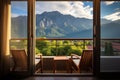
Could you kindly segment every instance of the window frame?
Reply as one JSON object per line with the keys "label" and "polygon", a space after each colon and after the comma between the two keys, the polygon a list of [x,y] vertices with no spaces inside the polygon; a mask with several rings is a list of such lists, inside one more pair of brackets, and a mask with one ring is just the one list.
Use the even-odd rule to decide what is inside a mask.
{"label": "window frame", "polygon": [[[28,63],[29,69],[28,67],[29,74],[32,74],[32,76],[34,72],[34,68],[30,68],[32,67],[32,64],[36,64],[34,62],[34,51],[35,41],[34,37],[35,39],[35,34],[32,32],[34,32],[34,28],[32,26],[34,25],[31,24],[29,25],[28,26],[28,54],[29,52],[28,57]],[[34,12],[34,8],[32,11],[30,8],[31,7],[35,7],[35,5],[30,5],[30,0],[10,0],[13,1],[29,1],[26,3],[28,3],[28,24],[32,21],[30,20],[29,19],[32,15],[32,20],[33,18],[36,19],[35,18],[34,14],[30,15],[32,14],[29,14],[30,12]],[[95,2],[98,3],[98,1],[94,0],[35,0],[38,1],[93,1],[93,9],[94,7],[93,11],[95,14],[95,12],[94,8],[95,9],[98,7],[95,8],[96,4],[95,6]],[[95,59],[99,59],[97,56],[99,55],[92,55],[94,56],[94,60],[93,64],[94,66],[93,71],[94,69],[93,74],[94,75],[96,75],[99,71],[98,67],[97,69],[96,66],[97,66],[99,61],[98,61],[96,65],[95,60]],[[96,42],[95,44],[94,40],[98,40],[95,38],[94,39],[95,35],[93,35],[93,49],[95,53],[96,46]],[[94,24],[96,23],[93,23],[93,31],[94,33],[96,29],[95,27],[96,27]],[[93,16],[93,22],[97,20],[95,18],[94,19],[95,15],[94,13]],[[34,43],[30,44],[32,40],[32,42]],[[31,40],[31,36],[32,34],[32,38]],[[30,49],[32,48],[33,50]],[[34,23],[35,20],[33,22]],[[32,47],[30,47],[31,45]]]}
{"label": "window frame", "polygon": [[[100,38],[100,30],[101,28],[100,28],[100,3],[101,1],[119,1],[119,0],[36,0],[36,1],[93,1],[93,50],[95,50],[93,51],[95,53],[93,55],[94,58],[93,58],[94,60],[93,60],[93,76],[99,76],[103,74],[104,75],[105,74],[100,72],[100,40],[101,38]],[[30,58],[28,60],[29,63],[28,64],[29,65],[29,70],[31,71],[29,73],[33,75],[34,74],[33,64],[35,63],[33,61],[34,61],[34,50],[30,50],[31,48],[34,49],[34,46],[35,46],[35,42],[34,43],[35,39],[34,38],[36,37],[34,36],[35,34],[34,34],[34,28],[32,26],[35,25],[35,14],[34,14],[34,10],[35,10],[35,4],[34,5],[32,5],[33,3],[29,4],[30,3],[30,0],[11,0],[11,1],[28,1],[28,6],[29,8],[28,8],[28,16],[30,18],[32,16],[32,19],[31,20],[33,21],[32,23],[33,23],[33,25],[31,24],[30,25],[32,25],[31,27],[28,26],[28,46],[31,46],[32,45],[32,47],[28,47],[28,50],[30,50],[29,53],[31,54],[28,56]],[[29,14],[32,11],[33,12],[32,14]],[[30,23],[31,21],[27,22]],[[32,35],[32,38],[31,38],[31,35]],[[32,19],[34,19],[34,21]],[[31,28],[31,30],[29,28]],[[32,42],[32,44],[30,44]],[[30,8],[30,7],[32,7]],[[32,10],[31,9],[32,8]],[[95,14],[95,13],[97,13]],[[29,33],[31,33],[29,34]],[[108,73],[107,73],[108,74]],[[73,75],[74,76],[74,75]]]}
{"label": "window frame", "polygon": [[[99,72],[99,76],[102,77],[118,77],[120,73],[120,72],[101,72],[101,69]],[[120,3],[120,0],[101,0],[100,3],[101,6],[101,2],[104,1],[119,1]],[[101,58],[100,59],[99,64],[99,68],[101,65],[100,63],[101,59]],[[101,39],[102,39],[100,35],[100,42],[101,44]],[[100,25],[100,30],[101,32],[101,23]],[[102,38],[106,40],[108,38]],[[100,13],[99,13],[101,17],[101,10]],[[100,53],[101,54],[101,51],[100,49]],[[101,7],[99,8],[101,9]],[[100,55],[100,57],[102,56]],[[100,19],[101,19],[101,18],[100,17]],[[100,34],[101,34],[102,33],[100,33]],[[116,40],[116,39],[115,38],[115,40]],[[101,45],[100,46],[101,48]]]}

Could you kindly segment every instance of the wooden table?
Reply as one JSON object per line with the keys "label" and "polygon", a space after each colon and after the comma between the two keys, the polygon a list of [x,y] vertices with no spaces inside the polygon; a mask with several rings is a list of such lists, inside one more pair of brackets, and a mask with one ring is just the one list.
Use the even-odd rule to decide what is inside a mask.
{"label": "wooden table", "polygon": [[54,59],[54,68],[53,69],[55,70],[53,70],[55,74],[56,66],[56,62],[59,61],[65,61],[66,62],[65,66],[66,65],[67,72],[69,72],[70,68],[69,70],[69,58],[66,56],[55,56]]}

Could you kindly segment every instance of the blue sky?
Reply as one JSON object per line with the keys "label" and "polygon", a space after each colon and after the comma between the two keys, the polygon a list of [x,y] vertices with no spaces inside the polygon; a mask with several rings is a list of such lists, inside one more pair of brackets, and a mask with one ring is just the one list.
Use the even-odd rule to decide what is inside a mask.
{"label": "blue sky", "polygon": [[12,2],[11,3],[11,7],[12,17],[15,17],[23,15],[27,15],[27,2],[23,1],[22,2],[14,1]]}
{"label": "blue sky", "polygon": [[101,2],[101,17],[109,20],[113,20],[112,21],[120,19],[120,2],[116,1],[107,1],[105,2]]}
{"label": "blue sky", "polygon": [[[111,14],[117,11],[116,9],[118,8],[120,12],[120,2],[116,2],[109,4],[105,4],[107,3],[102,2],[101,7],[102,16]],[[104,13],[103,14],[103,12],[104,12]]]}
{"label": "blue sky", "polygon": [[[54,11],[58,11],[62,13],[63,14],[69,14],[75,17],[85,18],[92,19],[93,17],[93,3],[88,1],[85,2],[77,1],[72,2],[74,1],[69,2],[71,1],[67,2],[69,1],[51,1],[53,2],[46,1],[48,2],[44,1],[39,1],[41,2],[36,2],[36,14],[40,14],[44,12],[45,11],[49,11],[47,12]],[[101,2],[101,17],[106,19],[114,21],[115,20],[120,19],[120,2],[110,1],[105,1],[107,2],[103,1],[105,2]],[[12,3],[11,9],[12,7],[11,11],[12,9],[11,13],[12,11],[12,17],[16,17],[22,15],[27,15],[27,2],[12,2],[11,5]]]}

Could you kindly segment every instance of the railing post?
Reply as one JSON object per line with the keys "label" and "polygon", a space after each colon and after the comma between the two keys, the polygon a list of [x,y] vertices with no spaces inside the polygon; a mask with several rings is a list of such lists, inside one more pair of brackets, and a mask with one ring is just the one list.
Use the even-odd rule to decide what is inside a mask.
{"label": "railing post", "polygon": [[85,49],[85,40],[83,40],[83,49]]}
{"label": "railing post", "polygon": [[57,39],[56,42],[56,57],[58,53],[58,45],[57,47],[58,43],[57,45]]}

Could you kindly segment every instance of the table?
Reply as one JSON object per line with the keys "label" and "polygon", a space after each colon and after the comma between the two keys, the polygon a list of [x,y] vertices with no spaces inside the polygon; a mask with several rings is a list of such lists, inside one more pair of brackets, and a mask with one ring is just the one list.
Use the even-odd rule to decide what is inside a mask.
{"label": "table", "polygon": [[53,70],[55,74],[56,66],[56,62],[59,61],[65,61],[66,63],[66,65],[65,63],[67,71],[68,73],[70,69],[69,68],[69,62],[70,64],[69,59],[67,56],[55,56],[54,59],[54,68],[53,69],[55,70]]}

